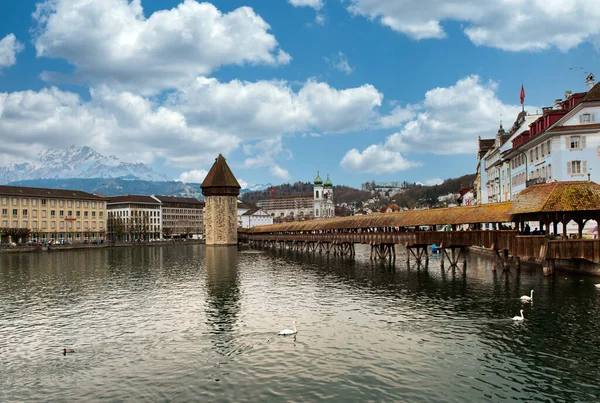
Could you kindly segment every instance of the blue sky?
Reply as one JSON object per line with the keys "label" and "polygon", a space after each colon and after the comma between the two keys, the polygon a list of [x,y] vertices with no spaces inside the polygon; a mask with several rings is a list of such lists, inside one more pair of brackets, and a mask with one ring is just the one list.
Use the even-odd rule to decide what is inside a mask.
{"label": "blue sky", "polygon": [[218,153],[224,153],[235,174],[248,184],[312,180],[317,170],[330,176],[334,183],[357,186],[366,181],[419,181],[425,183],[475,172],[476,137],[494,137],[500,118],[509,126],[520,109],[519,94],[522,82],[526,91],[526,108],[532,112],[564,96],[565,91],[585,91],[585,71],[598,74],[600,26],[596,22],[600,16],[595,0],[574,0],[567,6],[560,2],[498,0],[485,5],[473,0],[229,0],[201,3],[194,0],[43,0],[0,1],[0,165],[34,160],[41,149],[88,145],[106,155],[116,155],[127,162],[144,162],[175,179],[200,181]]}

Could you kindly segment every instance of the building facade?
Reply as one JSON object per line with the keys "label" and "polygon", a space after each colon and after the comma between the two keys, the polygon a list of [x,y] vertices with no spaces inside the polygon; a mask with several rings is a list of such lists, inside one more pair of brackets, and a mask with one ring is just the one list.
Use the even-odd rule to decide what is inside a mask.
{"label": "building facade", "polygon": [[257,226],[273,224],[274,220],[272,216],[266,212],[262,210],[258,209],[248,210],[239,216],[239,224],[241,228],[252,228]]}
{"label": "building facade", "polygon": [[541,115],[529,115],[523,112],[518,116],[507,140],[505,134],[497,135],[493,146],[488,149],[478,163],[482,167],[478,172],[477,191],[482,203],[499,202],[513,200],[523,190],[530,185],[555,181],[574,181],[585,180],[600,181],[600,84],[595,84],[594,76],[590,74],[586,80],[587,91],[579,93],[565,92],[565,100],[557,99],[552,107],[544,107]]}
{"label": "building facade", "polygon": [[291,196],[284,196],[276,197],[274,188],[271,189],[271,199],[258,201],[255,205],[274,218],[275,222],[301,221],[305,220],[335,217],[335,208],[333,190],[333,185],[328,176],[324,182],[318,173],[314,181],[313,195]]}
{"label": "building facade", "polygon": [[[80,191],[10,186],[0,186],[0,233],[6,237],[10,236],[12,242],[25,242],[31,240],[61,243],[68,242],[82,242],[105,239],[107,216],[106,202],[103,197]],[[16,238],[15,229],[26,229],[27,235]]]}
{"label": "building facade", "polygon": [[125,195],[107,198],[108,222],[108,236],[110,240],[118,242],[127,242],[156,240],[161,238],[161,211],[160,202],[151,196],[133,195]]}
{"label": "building facade", "polygon": [[160,217],[159,221],[160,227],[160,232],[163,238],[182,238],[203,239],[204,229],[204,203],[194,198],[190,198],[170,196],[151,196],[160,203]]}

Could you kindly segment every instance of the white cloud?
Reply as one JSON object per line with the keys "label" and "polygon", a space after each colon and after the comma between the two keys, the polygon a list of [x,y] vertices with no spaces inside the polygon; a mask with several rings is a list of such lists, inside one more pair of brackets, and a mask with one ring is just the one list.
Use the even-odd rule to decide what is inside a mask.
{"label": "white cloud", "polygon": [[181,173],[179,177],[175,180],[181,182],[188,183],[192,182],[193,183],[202,183],[209,171],[201,169],[199,170],[193,170]]}
{"label": "white cloud", "polygon": [[600,26],[596,22],[600,17],[600,10],[596,0],[572,0],[567,2],[559,0],[540,1],[503,0],[493,1],[469,0],[424,0],[417,2],[410,0],[341,0],[348,4],[348,10],[355,15],[361,15],[373,20],[377,20],[382,24],[416,39],[435,38],[443,38],[447,35],[442,24],[447,21],[464,23],[464,32],[474,44],[494,47],[510,51],[538,50],[553,47],[566,51],[586,41],[597,41],[600,34]]}
{"label": "white cloud", "polygon": [[316,10],[320,10],[323,6],[324,5],[323,0],[289,0],[289,3],[293,5],[295,7],[310,7]]}
{"label": "white cloud", "polygon": [[381,105],[383,97],[373,86],[367,84],[360,87],[341,90],[333,88],[326,83],[309,80],[295,93],[286,82],[278,81],[243,82],[238,80],[222,83],[213,78],[199,77],[190,85],[171,95],[166,103],[170,108],[182,112],[191,125],[202,125],[222,133],[227,133],[249,139],[261,139],[275,137],[290,133],[310,132],[334,133],[351,131],[370,125],[371,121],[379,117],[375,109]]}
{"label": "white cloud", "polygon": [[[413,162],[407,160],[401,155],[408,152],[417,153],[448,154],[475,154],[478,136],[489,139],[495,135],[502,115],[509,122],[520,112],[521,106],[503,104],[497,97],[498,84],[492,81],[483,84],[478,76],[474,75],[459,80],[455,85],[445,88],[435,88],[425,93],[425,99],[421,104],[404,107],[398,106],[389,116],[380,118],[380,127],[393,126],[404,120],[405,122],[401,130],[388,136],[383,144],[375,144],[366,148],[362,153],[355,149],[349,150],[340,163],[346,170],[373,173],[395,172],[415,166]],[[411,119],[405,120],[413,114]]]}
{"label": "white cloud", "polygon": [[422,104],[418,106],[421,110],[414,118],[407,122],[401,130],[388,137],[385,144],[386,148],[401,152],[424,152],[438,154],[475,154],[478,136],[485,138],[494,136],[497,129],[501,116],[510,119],[516,117],[521,108],[516,105],[505,105],[497,97],[496,93],[498,85],[494,82],[482,83],[478,76],[474,75],[459,80],[455,85],[445,88],[436,88],[428,91]]}
{"label": "white cloud", "polygon": [[425,184],[429,186],[440,185],[444,182],[444,180],[440,178],[433,178],[425,181]]}
{"label": "white cloud", "polygon": [[175,166],[186,166],[204,162],[220,152],[226,153],[236,148],[242,140],[235,136],[215,132],[203,127],[189,125],[181,113],[165,107],[155,105],[145,98],[128,93],[113,92],[104,86],[91,91],[91,101],[85,102],[76,94],[62,91],[56,88],[8,93],[0,93],[0,141],[3,145],[0,157],[0,165],[21,160],[30,160],[43,150],[50,148],[66,148],[71,145],[88,145],[105,154],[114,154],[127,161],[151,163],[157,158],[165,159],[166,163]]}
{"label": "white cloud", "polygon": [[336,56],[332,58],[325,58],[328,64],[329,64],[335,69],[339,71],[343,72],[347,75],[351,74],[354,69],[350,66],[346,56],[342,52],[338,52]]}
{"label": "white cloud", "polygon": [[0,40],[0,69],[12,66],[16,63],[16,57],[17,53],[21,52],[24,48],[23,44],[16,39],[15,35],[11,33],[6,36]]}
{"label": "white cloud", "polygon": [[343,90],[337,90],[324,83],[309,81],[296,92],[287,83],[262,81],[254,83],[235,81],[221,83],[215,79],[199,78],[192,85],[172,94],[164,103],[129,92],[118,91],[104,85],[90,89],[91,101],[83,101],[79,95],[53,88],[36,91],[0,93],[0,164],[33,159],[39,151],[49,148],[66,148],[71,145],[88,145],[105,154],[115,154],[125,161],[150,163],[156,160],[164,160],[167,165],[186,168],[211,161],[218,153],[229,153],[243,144],[249,155],[243,165],[249,168],[274,167],[279,159],[292,159],[291,151],[283,147],[283,136],[298,133],[315,133],[348,132],[367,126],[378,119],[376,107],[381,104],[382,96],[375,88],[369,85]]}
{"label": "white cloud", "polygon": [[282,168],[279,165],[275,165],[270,168],[270,172],[272,175],[285,180],[289,180],[291,177],[289,173],[286,169]]}
{"label": "white cloud", "polygon": [[321,25],[321,26],[325,25],[326,21],[326,18],[324,14],[318,13],[317,13],[315,17],[315,22],[317,25]]}
{"label": "white cloud", "polygon": [[341,161],[340,165],[345,171],[377,174],[391,173],[420,166],[420,163],[406,160],[399,152],[388,150],[381,145],[371,145],[365,149],[362,153],[355,149],[348,151]]}
{"label": "white cloud", "polygon": [[95,85],[99,83],[108,84],[115,88],[150,94],[181,86],[200,74],[208,74],[223,65],[238,64],[259,64],[276,65],[289,63],[291,56],[281,50],[275,37],[269,33],[270,26],[250,7],[241,7],[228,13],[223,13],[210,3],[199,3],[195,0],[186,0],[173,9],[158,11],[145,18],[140,0],[47,0],[37,5],[34,17],[37,22],[35,44],[38,57],[64,58],[76,67],[72,77],[66,77],[50,72],[45,72],[42,77],[48,80],[83,80]]}

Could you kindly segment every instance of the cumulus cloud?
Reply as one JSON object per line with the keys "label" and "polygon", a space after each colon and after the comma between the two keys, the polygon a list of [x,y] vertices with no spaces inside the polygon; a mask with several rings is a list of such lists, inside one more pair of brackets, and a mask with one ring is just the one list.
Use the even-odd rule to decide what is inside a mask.
{"label": "cumulus cloud", "polygon": [[546,49],[553,46],[564,52],[586,41],[597,41],[600,34],[600,26],[596,22],[600,17],[600,11],[596,0],[548,1],[526,1],[504,0],[493,1],[467,0],[425,0],[417,2],[410,0],[342,0],[348,5],[348,9],[352,14],[364,16],[415,39],[436,38],[443,38],[447,35],[442,24],[447,21],[464,23],[463,31],[474,44],[488,46],[510,51],[526,51]]}
{"label": "cumulus cloud", "polygon": [[459,154],[475,154],[478,136],[484,137],[493,137],[498,127],[500,116],[515,118],[522,108],[517,105],[505,105],[497,97],[498,84],[492,81],[484,83],[476,74],[459,80],[456,84],[445,88],[436,88],[427,92],[422,103],[403,108],[399,106],[389,115],[380,120],[380,125],[384,127],[392,121],[396,124],[402,120],[406,121],[399,131],[392,134],[381,144],[375,144],[366,148],[362,153],[355,149],[349,150],[340,163],[346,170],[373,173],[395,172],[416,166],[402,156],[408,153]]}
{"label": "cumulus cloud", "polygon": [[288,171],[289,170],[284,169],[277,165],[275,165],[270,168],[270,172],[272,175],[285,180],[289,180],[291,177]]}
{"label": "cumulus cloud", "polygon": [[[225,83],[201,77],[188,87],[173,93],[161,103],[155,99],[101,85],[90,90],[91,99],[85,102],[79,95],[52,87],[38,91],[26,91],[0,94],[0,141],[3,145],[0,157],[0,165],[33,158],[39,151],[49,148],[65,148],[73,144],[91,146],[104,154],[114,154],[127,161],[153,162],[158,159],[174,167],[187,167],[211,161],[218,152],[227,153],[243,145],[248,156],[244,163],[246,168],[275,167],[279,159],[292,159],[292,152],[283,146],[283,136],[298,133],[335,133],[352,131],[369,125],[379,117],[376,109],[381,103],[382,95],[370,85],[341,90],[335,89],[324,83],[309,81],[296,92],[285,82],[264,81],[251,83],[236,80]],[[284,174],[281,168],[274,171],[280,176]]]}
{"label": "cumulus cloud", "polygon": [[354,69],[350,66],[346,56],[343,52],[339,52],[336,56],[332,58],[325,58],[326,62],[332,67],[337,70],[343,72],[347,75],[351,74]]}
{"label": "cumulus cloud", "polygon": [[478,76],[473,75],[459,80],[456,84],[446,88],[436,88],[428,91],[422,104],[418,106],[420,110],[414,118],[405,123],[402,129],[387,138],[385,146],[393,150],[403,152],[425,152],[439,154],[475,154],[478,136],[487,137],[492,137],[498,128],[500,117],[516,117],[520,110],[519,105],[505,105],[497,97],[498,84],[492,81],[484,83]]}
{"label": "cumulus cloud", "polygon": [[16,63],[16,57],[17,53],[21,52],[24,48],[23,44],[16,39],[15,35],[11,33],[6,36],[0,40],[0,72],[4,68],[12,66]]}
{"label": "cumulus cloud", "polygon": [[425,184],[429,186],[439,185],[443,184],[444,180],[440,178],[433,178],[425,181]]}
{"label": "cumulus cloud", "polygon": [[381,105],[383,97],[373,86],[366,84],[359,87],[340,90],[333,88],[326,83],[309,80],[296,92],[284,81],[274,81],[243,82],[239,80],[222,83],[213,78],[199,77],[190,85],[171,95],[166,102],[169,107],[184,114],[190,123],[207,126],[219,131],[250,139],[270,138],[290,133],[307,132],[335,133],[352,131],[370,125],[371,121],[378,118],[376,108]]}
{"label": "cumulus cloud", "polygon": [[63,58],[76,67],[72,77],[64,77],[54,72],[46,72],[41,76],[48,80],[82,80],[96,85],[100,83],[108,84],[115,88],[148,94],[159,92],[164,89],[176,88],[188,82],[198,75],[208,74],[223,65],[240,64],[257,64],[276,65],[289,63],[291,57],[279,47],[277,40],[269,31],[271,27],[250,7],[241,7],[228,13],[223,13],[210,3],[200,3],[195,0],[186,0],[173,9],[158,11],[146,18],[143,11],[141,0],[46,0],[38,4],[33,18],[38,22],[35,31],[35,45],[38,57]]}
{"label": "cumulus cloud", "polygon": [[310,7],[316,10],[318,10],[322,8],[324,4],[322,0],[289,0],[289,3],[296,7]]}
{"label": "cumulus cloud", "polygon": [[340,165],[345,170],[351,172],[357,172],[377,174],[392,173],[420,166],[420,163],[406,160],[399,152],[389,150],[381,145],[371,145],[365,149],[362,153],[356,149],[349,150],[341,161]]}
{"label": "cumulus cloud", "polygon": [[181,173],[179,177],[175,180],[185,183],[202,183],[209,171],[201,169],[199,170],[193,170]]}
{"label": "cumulus cloud", "polygon": [[238,137],[225,134],[217,135],[207,128],[188,125],[184,116],[179,112],[154,104],[146,98],[129,93],[115,92],[105,87],[91,90],[91,101],[85,102],[76,94],[54,88],[44,89],[38,92],[26,91],[0,94],[0,140],[3,144],[0,164],[31,159],[41,151],[50,148],[66,148],[71,145],[89,145],[101,152],[116,155],[127,161],[151,163],[158,157],[175,166],[186,166],[193,163],[201,163],[221,152],[228,152],[237,147],[241,141]]}

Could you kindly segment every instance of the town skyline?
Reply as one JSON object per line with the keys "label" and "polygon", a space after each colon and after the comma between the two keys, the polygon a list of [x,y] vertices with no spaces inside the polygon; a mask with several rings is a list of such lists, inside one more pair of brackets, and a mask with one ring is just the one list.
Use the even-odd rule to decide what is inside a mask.
{"label": "town skyline", "polygon": [[597,12],[590,2],[579,2],[567,11],[550,3],[541,11],[532,2],[510,11],[504,2],[475,11],[452,0],[444,13],[434,10],[426,17],[406,4],[401,13],[391,1],[381,1],[378,9],[367,0],[294,0],[271,3],[256,2],[134,1],[111,0],[98,4],[83,0],[25,1],[0,5],[0,138],[5,146],[0,151],[0,165],[34,160],[40,150],[88,145],[105,155],[115,155],[127,162],[142,162],[173,179],[200,183],[219,152],[225,156],[237,177],[250,184],[310,181],[317,170],[337,184],[359,187],[364,181],[405,181],[429,184],[476,171],[477,137],[493,138],[501,120],[510,127],[521,109],[519,97],[522,84],[526,90],[525,109],[533,113],[563,97],[565,91],[584,92],[586,72],[597,73],[599,28],[587,24]]}

